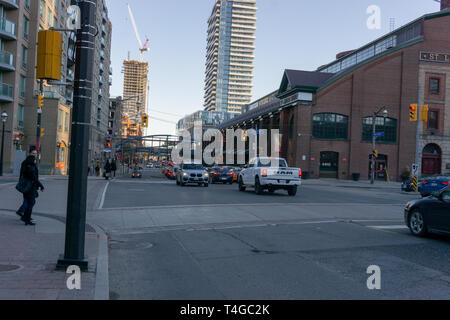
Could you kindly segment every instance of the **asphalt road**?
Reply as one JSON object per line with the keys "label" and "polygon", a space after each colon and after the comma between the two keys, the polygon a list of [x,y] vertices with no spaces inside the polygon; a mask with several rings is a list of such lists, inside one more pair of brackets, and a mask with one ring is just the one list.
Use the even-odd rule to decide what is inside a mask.
{"label": "asphalt road", "polygon": [[325,188],[321,186],[302,186],[295,197],[288,196],[287,191],[279,190],[272,194],[266,193],[261,196],[256,195],[251,187],[246,192],[239,192],[237,184],[230,185],[218,184],[212,184],[207,188],[195,185],[190,185],[183,187],[177,186],[175,180],[161,179],[160,170],[145,170],[142,179],[133,179],[127,176],[121,178],[110,184],[102,207],[106,209],[119,208],[133,208],[159,206],[184,205],[217,205],[263,203],[363,203],[394,204],[405,203],[410,200],[411,196],[405,195],[400,192],[385,192],[379,191],[367,192],[351,192],[345,188],[338,189],[334,188]]}
{"label": "asphalt road", "polygon": [[[121,212],[119,220],[125,226],[133,220],[134,225],[153,219],[178,215],[176,229],[160,227],[150,229],[114,229],[109,231],[110,299],[121,299],[191,300],[202,299],[380,299],[450,299],[450,238],[445,236],[433,236],[426,238],[413,237],[403,223],[401,207],[413,197],[389,190],[380,190],[326,187],[306,184],[300,188],[296,197],[289,197],[283,192],[258,196],[251,192],[240,193],[235,185],[213,185],[208,188],[194,186],[178,187],[175,182],[162,179],[156,170],[146,170],[142,180],[133,180],[127,177],[114,180],[106,189],[101,219],[106,219],[115,212]],[[291,216],[298,207],[300,219],[260,225],[236,224],[231,226],[217,225],[178,226],[179,221],[188,221],[188,215],[202,221],[204,215],[214,215],[214,211],[224,210],[231,203],[235,209],[241,204],[247,205],[229,216],[245,214],[254,203],[271,204],[260,210],[266,220]],[[367,267],[377,265],[381,272],[381,289],[369,290]],[[292,203],[300,206],[290,206],[289,212],[278,212],[277,203]],[[343,216],[355,216],[364,218],[360,220],[344,220]],[[157,209],[161,207],[174,206],[170,209]],[[378,219],[377,206],[381,215]],[[202,203],[205,207],[196,209]],[[319,222],[322,216],[328,218]]]}

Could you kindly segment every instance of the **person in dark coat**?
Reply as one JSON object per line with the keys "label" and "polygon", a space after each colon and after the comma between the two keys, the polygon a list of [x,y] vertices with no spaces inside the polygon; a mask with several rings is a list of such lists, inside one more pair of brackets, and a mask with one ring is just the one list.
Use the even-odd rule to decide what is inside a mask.
{"label": "person in dark coat", "polygon": [[112,169],[110,160],[107,160],[107,161],[104,167],[105,173],[105,177],[107,177],[107,178],[111,176],[111,173]]}
{"label": "person in dark coat", "polygon": [[113,173],[113,177],[114,179],[116,174],[117,168],[116,161],[114,160],[113,159],[111,166],[111,170]]}
{"label": "person in dark coat", "polygon": [[36,202],[36,198],[38,197],[38,188],[43,192],[45,188],[39,180],[39,173],[36,164],[37,159],[33,156],[28,156],[24,163],[23,173],[23,177],[32,183],[31,189],[28,193],[24,194],[24,213],[21,219],[27,225],[36,225],[31,219],[32,211],[34,206]]}
{"label": "person in dark coat", "polygon": [[[24,200],[21,206],[16,213],[18,216],[23,217],[24,212],[25,210],[24,208],[25,204],[25,200]],[[20,174],[20,178],[23,176],[24,168],[25,170],[26,160],[24,160],[21,165]],[[32,156],[34,156],[37,160],[38,155],[37,150],[33,148],[33,150],[32,148],[29,155]]]}

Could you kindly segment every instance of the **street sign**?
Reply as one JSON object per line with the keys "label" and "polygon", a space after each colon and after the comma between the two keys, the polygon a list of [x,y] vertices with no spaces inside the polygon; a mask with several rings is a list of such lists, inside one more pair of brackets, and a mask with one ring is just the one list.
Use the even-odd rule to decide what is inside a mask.
{"label": "street sign", "polygon": [[383,137],[384,136],[384,132],[380,132],[376,133],[373,133],[373,137]]}
{"label": "street sign", "polygon": [[419,166],[417,164],[413,164],[412,167],[412,175],[414,176],[418,176],[419,170]]}

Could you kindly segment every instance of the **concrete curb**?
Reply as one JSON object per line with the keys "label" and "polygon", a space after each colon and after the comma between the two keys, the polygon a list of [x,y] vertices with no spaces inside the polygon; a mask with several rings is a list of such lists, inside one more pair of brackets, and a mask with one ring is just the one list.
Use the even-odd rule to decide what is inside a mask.
{"label": "concrete curb", "polygon": [[97,225],[90,223],[88,224],[94,228],[98,236],[98,241],[99,241],[97,257],[96,274],[95,283],[94,300],[109,300],[109,267],[108,244],[108,238],[105,232]]}

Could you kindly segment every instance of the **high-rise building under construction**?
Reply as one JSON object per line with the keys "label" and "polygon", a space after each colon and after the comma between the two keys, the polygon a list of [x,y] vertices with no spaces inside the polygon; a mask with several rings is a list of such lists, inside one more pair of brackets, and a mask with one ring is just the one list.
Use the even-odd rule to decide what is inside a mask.
{"label": "high-rise building under construction", "polygon": [[146,113],[148,77],[149,66],[148,62],[141,62],[133,60],[125,60],[123,64],[124,79],[123,96],[123,128],[122,132],[124,137],[133,137],[142,135],[142,130],[140,124],[142,115]]}
{"label": "high-rise building under construction", "polygon": [[233,113],[241,113],[243,106],[251,102],[252,96],[252,87],[253,69],[256,14],[256,0],[217,0],[213,8],[212,13],[208,21],[207,54],[205,85],[204,108],[208,111],[219,111]]}

